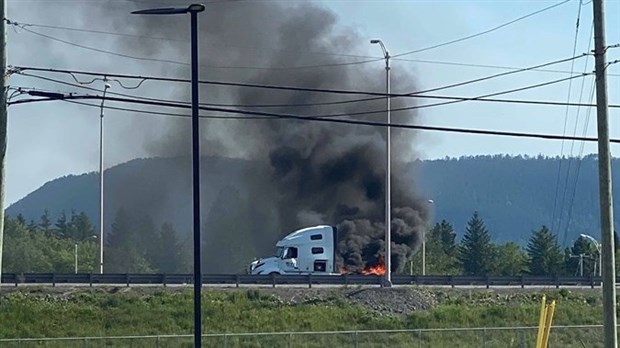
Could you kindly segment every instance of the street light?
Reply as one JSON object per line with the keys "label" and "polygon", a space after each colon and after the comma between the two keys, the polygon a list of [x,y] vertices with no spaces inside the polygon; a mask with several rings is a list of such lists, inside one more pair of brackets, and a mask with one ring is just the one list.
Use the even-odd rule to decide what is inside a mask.
{"label": "street light", "polygon": [[200,217],[200,190],[199,175],[200,163],[199,142],[199,105],[198,64],[198,13],[206,10],[203,4],[192,4],[185,8],[163,8],[135,11],[131,14],[163,15],[184,14],[190,14],[191,38],[191,78],[192,100],[192,152],[193,174],[193,230],[194,274],[194,343],[195,347],[201,347],[202,338],[201,333],[202,329],[201,324],[201,289],[202,285],[201,272]]}
{"label": "street light", "polygon": [[387,122],[386,147],[386,193],[385,197],[386,201],[385,206],[385,224],[386,228],[385,237],[385,265],[386,263],[385,280],[386,286],[391,286],[391,129],[389,125],[391,120],[390,115],[390,56],[388,51],[382,41],[377,39],[370,40],[370,44],[379,44],[382,50],[385,59],[386,81],[386,90]]}
{"label": "street light", "polygon": [[[426,228],[423,229],[422,246],[422,275],[426,275],[426,252],[425,248],[426,242]],[[426,201],[429,205],[433,205],[434,204],[434,200],[430,199]],[[432,226],[432,215],[431,218],[431,222],[430,226]]]}
{"label": "street light", "polygon": [[599,254],[599,267],[598,272],[600,277],[601,276],[602,264],[602,259],[601,244],[593,237],[589,235],[585,234],[580,234],[580,236],[589,240],[595,245]]}
{"label": "street light", "polygon": [[[100,128],[99,161],[99,176],[100,202],[99,200],[100,215],[99,228],[100,226],[99,241],[99,268],[100,274],[103,274],[104,258],[104,177],[103,159],[104,151],[104,135],[103,131],[104,123],[104,105],[106,93],[111,86],[104,77],[104,84],[103,97],[100,108]],[[76,249],[77,251],[77,244]],[[77,265],[77,258],[76,263]]]}

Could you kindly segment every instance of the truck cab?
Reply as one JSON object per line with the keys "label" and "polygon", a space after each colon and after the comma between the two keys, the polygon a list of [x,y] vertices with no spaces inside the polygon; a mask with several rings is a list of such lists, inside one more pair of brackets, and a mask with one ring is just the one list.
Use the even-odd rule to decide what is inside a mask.
{"label": "truck cab", "polygon": [[337,241],[337,231],[334,226],[322,225],[304,228],[293,232],[276,242],[276,250],[273,256],[256,260],[251,263],[249,267],[249,273],[254,275],[269,274],[329,274],[337,273],[335,262],[335,256]]}

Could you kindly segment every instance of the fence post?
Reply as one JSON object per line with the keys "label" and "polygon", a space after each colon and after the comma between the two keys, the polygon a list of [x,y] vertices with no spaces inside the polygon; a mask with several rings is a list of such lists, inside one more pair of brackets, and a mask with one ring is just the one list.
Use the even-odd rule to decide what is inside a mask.
{"label": "fence post", "polygon": [[520,332],[520,347],[522,348],[526,348],[525,337],[525,329],[522,329],[518,332]]}
{"label": "fence post", "polygon": [[227,348],[228,346],[228,334],[224,334],[224,347]]}
{"label": "fence post", "polygon": [[483,328],[483,335],[482,339],[483,343],[482,347],[485,348],[486,348],[487,344],[486,346],[486,328],[487,327]]}
{"label": "fence post", "polygon": [[235,280],[236,284],[236,288],[239,288],[240,284],[240,275],[238,274],[236,274]]}
{"label": "fence post", "polygon": [[289,333],[289,337],[287,346],[290,348],[291,348],[292,337],[292,333]]}
{"label": "fence post", "polygon": [[355,341],[355,348],[359,348],[358,332],[357,329],[354,333]]}
{"label": "fence post", "polygon": [[156,340],[156,347],[159,348],[160,346],[160,337],[161,336],[157,335]]}
{"label": "fence post", "polygon": [[310,274],[308,274],[308,287],[311,288],[312,288],[312,275]]}
{"label": "fence post", "polygon": [[422,331],[420,328],[418,331],[418,340],[419,346],[418,344],[419,348],[423,347],[422,346]]}
{"label": "fence post", "polygon": [[83,347],[86,348],[87,346],[87,340],[85,337],[83,340]]}

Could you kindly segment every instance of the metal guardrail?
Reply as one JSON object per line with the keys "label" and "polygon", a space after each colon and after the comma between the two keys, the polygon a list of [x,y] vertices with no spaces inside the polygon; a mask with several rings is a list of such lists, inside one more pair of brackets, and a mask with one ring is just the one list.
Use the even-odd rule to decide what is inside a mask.
{"label": "metal guardrail", "polygon": [[[480,286],[488,288],[496,286],[529,287],[536,286],[557,287],[555,288],[576,286],[593,288],[601,285],[601,277],[532,276],[477,276],[393,275],[392,280],[393,285],[442,286],[458,287],[463,286]],[[22,274],[8,273],[2,273],[1,284],[50,284],[54,286],[65,284],[112,285],[176,285],[193,284],[193,274],[96,274],[80,273],[76,274],[56,273],[26,273]],[[205,274],[202,279],[204,285],[234,285],[238,287],[242,285],[270,285],[274,287],[278,285],[306,285],[310,288],[314,285],[369,285],[381,286],[383,282],[383,277],[374,275],[287,275]]]}

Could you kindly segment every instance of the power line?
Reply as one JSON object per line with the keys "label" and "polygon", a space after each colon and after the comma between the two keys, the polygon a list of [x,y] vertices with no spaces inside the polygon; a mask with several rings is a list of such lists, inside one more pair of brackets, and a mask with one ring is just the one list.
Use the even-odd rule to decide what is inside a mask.
{"label": "power line", "polygon": [[[466,100],[454,100],[445,102],[430,104],[410,106],[392,109],[391,111],[396,112],[409,111],[419,109],[439,106],[469,101],[483,100],[487,97],[508,94],[521,91],[555,84],[576,78],[581,78],[591,74],[583,74],[561,79],[513,89],[469,98]],[[377,110],[345,113],[316,115],[313,117],[322,118],[348,117],[375,114],[386,112],[382,108],[381,110]],[[159,101],[167,103],[173,103],[185,105],[189,105],[188,102],[145,97],[137,96],[128,94],[113,92],[108,92],[108,94],[133,98],[150,101]],[[50,81],[72,86],[74,87],[83,88],[94,91],[98,91],[97,89],[85,86],[78,85],[62,81],[40,76],[28,74],[23,75],[28,76],[35,77]],[[237,107],[239,106],[227,104],[214,104],[202,103],[199,105],[208,106],[214,106]]]}
{"label": "power line", "polygon": [[[551,231],[554,232],[555,219],[555,215],[558,197],[560,183],[561,179],[562,159],[565,142],[562,140],[561,147],[560,160],[559,162],[556,183],[556,188],[554,197],[554,201],[552,217],[552,227]],[[576,53],[578,36],[579,30],[582,4],[582,0],[580,0],[578,6],[577,17],[572,51],[574,55]],[[566,192],[566,186],[565,184],[563,196],[560,206],[559,228],[561,228],[561,220]],[[566,107],[563,128],[563,134],[565,135],[568,121],[569,111],[569,107]],[[567,97],[567,102],[570,102],[572,87],[572,81],[569,82]],[[574,71],[574,60],[572,60],[570,70],[572,75]],[[570,169],[570,161],[569,163],[569,168],[567,171],[566,180],[567,182]]]}
{"label": "power line", "polygon": [[[17,26],[23,30],[32,34],[51,40],[59,42],[76,47],[97,52],[130,59],[173,64],[185,66],[189,66],[189,63],[168,59],[164,59],[138,56],[98,48],[84,45],[39,32],[28,28],[20,24],[7,19],[7,23],[13,25]],[[201,67],[216,69],[260,70],[295,70],[319,68],[337,67],[362,64],[372,62],[380,61],[384,58],[373,58],[364,60],[351,62],[331,63],[312,65],[293,66],[283,67],[269,67],[247,66],[224,66],[204,64],[200,64]]]}
{"label": "power line", "polygon": [[[465,100],[456,100],[439,103],[411,106],[391,109],[394,112],[399,112],[431,107],[439,106],[469,101],[484,100],[483,98],[511,93],[555,84],[576,78],[581,78],[590,74],[583,74],[561,79],[523,87],[518,88],[505,91],[497,92],[485,95],[469,98]],[[357,116],[381,113],[385,112],[385,109],[378,110],[333,114],[314,115],[317,117],[322,118],[339,117],[346,117]],[[159,101],[171,103],[179,103],[185,105],[189,103],[181,101],[165,100],[154,98],[143,97],[114,92],[109,94],[117,95],[151,101]],[[64,82],[58,80],[58,82],[78,87],[85,87]],[[49,78],[39,77],[48,80],[57,81]],[[237,107],[233,105],[222,105],[228,107]],[[88,89],[98,91],[94,88],[86,87]],[[200,104],[203,105],[209,105],[213,106],[213,104]],[[25,75],[28,76],[35,76],[33,75]]]}
{"label": "power line", "polygon": [[[9,21],[20,28],[27,27],[34,27],[58,30],[64,30],[74,32],[95,34],[106,35],[136,39],[144,39],[160,41],[165,41],[189,43],[189,39],[181,39],[169,37],[158,37],[121,32],[117,32],[64,26],[45,24],[29,23]],[[379,59],[378,57],[339,53],[318,52],[310,51],[305,51],[304,55],[322,55],[352,58],[375,59]],[[256,47],[232,45],[219,45],[221,47],[229,47],[246,48],[254,50],[263,50],[294,53],[298,54],[301,52],[282,49],[277,49],[266,47]],[[407,61],[405,58],[403,61]]]}
{"label": "power line", "polygon": [[[400,61],[420,63],[433,64],[454,66],[458,66],[480,68],[492,69],[511,70],[521,70],[522,68],[518,67],[499,65],[490,65],[482,64],[466,63],[446,61],[429,60],[419,59],[413,59],[393,58],[394,61]],[[565,70],[545,69],[530,69],[530,71],[539,72],[551,73],[566,74],[570,74],[570,71]],[[620,77],[620,74],[614,73],[608,73],[608,76]]]}
{"label": "power line", "polygon": [[[139,39],[180,42],[187,43],[189,40],[166,37],[155,37],[151,36],[127,33],[71,27],[55,25],[31,23],[18,22],[12,21],[17,24],[17,22],[20,26],[35,27],[50,29],[63,30],[75,32],[91,33]],[[506,66],[492,65],[476,64],[456,62],[416,59],[398,58],[391,57],[393,60],[405,62],[424,63],[431,64],[460,66],[509,70],[523,70],[523,68]],[[304,54],[337,56],[341,57],[371,59],[378,58],[370,56],[338,53],[319,52],[309,51]],[[250,47],[234,45],[232,47],[248,48],[254,50],[265,50],[285,52],[298,53],[298,51],[294,51],[262,47]],[[554,73],[570,73],[569,71],[534,68],[526,69],[532,71]],[[620,76],[620,74],[609,74],[611,75]]]}
{"label": "power line", "polygon": [[[521,69],[517,71],[506,72],[467,81],[462,82],[415,92],[411,93],[412,95],[447,89],[466,85],[512,74],[529,70],[548,65],[562,63],[586,56],[586,54],[572,57]],[[239,105],[204,103],[200,105],[223,106],[246,107],[256,108],[261,107],[265,108],[270,107],[291,107],[314,106],[336,105],[349,103],[371,101],[386,98],[382,97],[343,100],[339,101],[310,103],[298,104],[267,104]],[[87,87],[80,84],[74,84],[59,80],[32,74],[17,72],[21,75],[36,78],[80,88],[84,88],[98,91],[98,89]],[[407,110],[431,107],[461,102],[466,100],[453,101],[423,105],[402,109]],[[528,87],[524,89],[535,88],[564,81],[576,77],[583,77],[579,75],[573,75],[571,77]],[[475,97],[471,100],[515,92],[523,89],[517,89]],[[121,94],[113,92],[108,92],[112,94],[146,99],[150,99],[133,95]],[[73,76],[75,80],[79,82],[79,80]],[[392,111],[399,111],[397,108]],[[370,114],[375,112],[366,112]]]}
{"label": "power line", "polygon": [[[102,53],[109,54],[125,58],[147,61],[153,61],[172,64],[183,65],[189,65],[188,63],[165,59],[161,59],[135,56],[118,52],[115,52],[79,44],[38,32],[27,28],[27,25],[23,25],[6,19],[8,24],[15,25],[32,34],[40,36],[45,38],[77,47]],[[572,0],[564,0],[564,1],[520,17],[490,29],[471,35],[435,45],[394,55],[395,58],[422,52],[460,42],[487,34],[525,19],[552,9]],[[315,68],[320,68],[335,67],[364,64],[383,60],[383,58],[373,58],[359,61],[313,65],[285,67],[267,67],[245,66],[223,66],[201,65],[206,67],[219,69],[266,70],[291,70]]]}
{"label": "power line", "polygon": [[520,21],[560,6],[573,0],[565,0],[560,2],[542,9],[533,12],[510,21],[481,32],[463,37],[420,49],[409,51],[395,55],[393,57],[401,57],[407,55],[418,53],[449,45],[467,40],[487,34],[495,31]]}
{"label": "power line", "polygon": [[[566,174],[562,199],[562,203],[560,207],[561,211],[564,211],[566,196],[569,189],[569,177],[571,173],[571,168],[573,165],[573,160],[572,156],[574,150],[575,142],[571,140],[570,152]],[[577,131],[580,113],[581,108],[577,108],[575,116],[575,120],[573,130],[573,135],[577,135]],[[588,37],[588,50],[589,52],[592,43],[594,28],[594,24],[592,22],[591,31]],[[567,212],[568,216],[567,217],[566,227],[564,231],[564,239],[566,239],[570,222],[570,207]],[[583,93],[585,85],[585,78],[581,84],[579,100],[580,102],[583,98]],[[566,108],[566,118],[568,118],[569,110],[570,109]],[[570,99],[570,88],[567,97],[567,101],[571,100]],[[584,67],[584,72],[587,68],[587,61]],[[569,208],[572,203],[568,203]]]}
{"label": "power line", "polygon": [[[104,109],[128,112],[148,114],[151,115],[157,115],[175,117],[181,117],[188,118],[192,116],[189,114],[171,113],[137,109],[131,108],[126,108],[104,105]],[[257,120],[272,119],[271,117],[249,116],[232,116],[210,115],[199,115],[200,118],[207,119],[217,119],[240,120]],[[94,104],[72,100],[63,100],[63,101],[74,104],[98,108],[102,107],[98,104]]]}
{"label": "power line", "polygon": [[[251,88],[259,88],[277,90],[334,94],[345,95],[362,95],[387,97],[387,93],[336,89],[326,89],[272,85],[229,82],[202,80],[198,83],[210,85]],[[11,66],[12,71],[16,72],[28,70],[36,71],[53,72],[94,76],[103,76],[108,77],[160,81],[184,83],[189,83],[190,81],[186,79],[163,77],[148,76],[121,74],[94,72],[45,68],[41,68],[22,66]],[[481,102],[508,103],[557,106],[590,107],[597,106],[594,104],[570,103],[551,101],[546,101],[515,99],[507,99],[488,98],[484,99],[479,99],[474,101]],[[470,100],[473,98],[467,97],[462,97],[435,95],[426,95],[390,93],[389,96],[393,98],[400,98],[404,97],[426,99],[453,100]],[[620,105],[610,103],[609,108],[620,108]]]}
{"label": "power line", "polygon": [[[447,132],[456,133],[501,136],[555,140],[560,140],[565,139],[583,141],[597,141],[597,138],[581,137],[572,137],[550,134],[497,131],[476,129],[415,125],[398,123],[387,123],[370,121],[326,118],[320,118],[312,116],[304,116],[288,114],[279,114],[254,111],[207,107],[199,107],[204,110],[230,114],[241,114],[266,117],[270,117],[274,119],[283,119],[303,121],[310,121],[379,127],[387,127],[403,129]],[[147,101],[124,98],[111,97],[105,96],[106,100],[111,101],[142,104],[154,106],[158,106],[182,108],[188,109],[190,107],[186,105]],[[67,96],[63,99],[33,99],[11,102],[11,105],[28,103],[32,102],[55,101],[57,100],[64,101],[96,99],[104,99],[100,96],[95,96],[85,95],[83,96]],[[620,143],[620,139],[611,139],[611,143]]]}
{"label": "power line", "polygon": [[[54,25],[18,22],[20,26],[37,27],[49,29],[65,30],[69,31],[109,35],[123,37],[178,42],[188,42],[188,40],[165,37],[156,37],[136,34],[98,30],[89,29]],[[496,65],[490,65],[467,63],[443,61],[418,59],[396,58],[391,58],[396,61],[420,63],[470,67],[509,70],[528,71],[569,74],[570,71],[534,68],[524,68]],[[324,55],[337,56],[353,58],[373,59],[377,57],[359,55],[322,52],[315,52],[311,51],[307,54],[318,55]],[[246,47],[255,50],[265,50],[298,53],[297,51],[284,50],[264,47]],[[610,76],[620,76],[620,74],[607,74]],[[239,47],[244,48],[244,46],[235,46],[232,47]],[[608,47],[615,47],[616,45]],[[12,23],[18,23],[14,21]]]}

